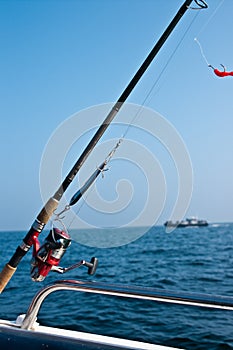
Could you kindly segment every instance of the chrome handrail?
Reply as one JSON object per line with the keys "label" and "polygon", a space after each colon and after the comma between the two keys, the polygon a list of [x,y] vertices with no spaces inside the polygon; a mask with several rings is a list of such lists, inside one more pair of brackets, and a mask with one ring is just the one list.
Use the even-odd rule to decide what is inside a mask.
{"label": "chrome handrail", "polygon": [[112,284],[104,283],[75,280],[63,280],[55,282],[41,289],[34,297],[29,307],[21,326],[22,329],[32,329],[43,301],[44,301],[47,296],[53,292],[63,290],[68,290],[99,294],[116,296],[130,298],[145,300],[186,305],[220,309],[233,311],[233,297],[217,296],[202,294],[180,292],[166,291],[148,287],[130,286]]}

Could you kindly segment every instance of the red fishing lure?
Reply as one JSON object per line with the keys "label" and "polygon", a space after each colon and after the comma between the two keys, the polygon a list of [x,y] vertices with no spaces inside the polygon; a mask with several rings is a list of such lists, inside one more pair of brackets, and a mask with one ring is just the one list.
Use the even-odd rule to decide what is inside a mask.
{"label": "red fishing lure", "polygon": [[215,68],[210,65],[208,66],[211,67],[213,69],[215,74],[219,77],[233,76],[233,71],[227,72],[225,66],[224,67],[221,63],[222,68],[223,66],[223,71],[219,71],[219,70]]}

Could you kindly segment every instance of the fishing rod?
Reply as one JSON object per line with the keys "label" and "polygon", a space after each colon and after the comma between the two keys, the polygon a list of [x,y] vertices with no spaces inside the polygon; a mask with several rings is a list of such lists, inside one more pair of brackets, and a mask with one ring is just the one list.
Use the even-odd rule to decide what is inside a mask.
{"label": "fishing rod", "polygon": [[[9,261],[4,267],[0,274],[0,293],[2,292],[15,272],[21,260],[29,250],[35,241],[46,225],[56,209],[63,194],[71,183],[83,164],[94,148],[118,112],[151,63],[178,23],[182,17],[189,8],[193,0],[186,0],[180,8],[162,35],[146,58],[115,104],[87,146],[57,190],[51,198],[47,202],[40,212],[23,240],[21,245],[18,246],[15,252]],[[201,0],[194,0],[199,5],[204,2]]]}

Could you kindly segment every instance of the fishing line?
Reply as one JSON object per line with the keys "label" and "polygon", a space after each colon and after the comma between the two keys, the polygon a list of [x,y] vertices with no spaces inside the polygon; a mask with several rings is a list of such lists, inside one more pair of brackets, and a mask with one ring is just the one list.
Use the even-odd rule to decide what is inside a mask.
{"label": "fishing line", "polygon": [[204,60],[209,67],[211,66],[208,60],[207,59],[201,44],[197,37],[202,33],[209,23],[213,18],[216,14],[217,12],[223,4],[225,0],[222,0],[215,9],[210,17],[202,27],[200,31],[199,31],[197,35],[194,39],[194,41],[198,44],[200,51],[201,54]]}
{"label": "fishing line", "polygon": [[215,9],[211,16],[210,17],[206,22],[201,28],[196,37],[198,37],[204,30],[212,19],[216,14],[216,13],[223,4],[225,0],[222,0]]}
{"label": "fishing line", "polygon": [[199,46],[201,54],[203,58],[207,64],[209,67],[210,65],[205,55],[201,45],[198,39],[196,38],[194,38],[194,40]]}

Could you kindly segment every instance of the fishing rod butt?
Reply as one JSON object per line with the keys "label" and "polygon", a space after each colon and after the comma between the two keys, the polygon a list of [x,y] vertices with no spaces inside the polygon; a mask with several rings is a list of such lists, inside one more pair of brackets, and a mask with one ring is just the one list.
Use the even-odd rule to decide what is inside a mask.
{"label": "fishing rod butt", "polygon": [[13,267],[8,264],[6,264],[0,274],[0,292],[1,294],[5,287],[8,283],[15,272],[17,268],[15,267]]}

